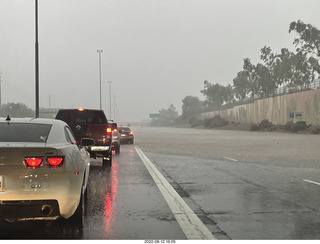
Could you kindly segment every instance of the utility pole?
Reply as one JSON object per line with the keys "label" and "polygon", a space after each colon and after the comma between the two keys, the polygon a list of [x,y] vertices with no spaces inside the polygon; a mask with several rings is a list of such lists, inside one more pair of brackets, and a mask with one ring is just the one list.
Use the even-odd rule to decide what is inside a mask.
{"label": "utility pole", "polygon": [[114,121],[116,121],[116,104],[115,97],[117,96],[113,95],[114,99]]}
{"label": "utility pole", "polygon": [[112,81],[109,81],[109,97],[110,111],[110,120],[111,118],[111,85]]}
{"label": "utility pole", "polygon": [[2,83],[1,85],[2,81],[1,72],[0,74],[0,110],[2,107],[2,95],[1,91],[2,93],[1,89]]}
{"label": "utility pole", "polygon": [[36,97],[35,106],[36,118],[40,117],[39,116],[39,52],[38,33],[38,0],[35,0],[35,93]]}
{"label": "utility pole", "polygon": [[102,54],[103,50],[97,50],[97,51],[99,55],[99,70],[100,84],[100,110],[102,109],[102,105],[101,92],[102,88],[101,87],[101,52]]}

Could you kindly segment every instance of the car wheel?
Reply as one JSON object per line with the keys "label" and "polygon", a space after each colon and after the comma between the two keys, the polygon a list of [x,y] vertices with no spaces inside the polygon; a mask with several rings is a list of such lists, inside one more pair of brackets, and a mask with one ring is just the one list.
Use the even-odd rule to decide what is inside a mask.
{"label": "car wheel", "polygon": [[109,158],[103,158],[103,166],[106,167],[108,166],[109,167],[113,166],[112,165],[112,152],[109,156]]}
{"label": "car wheel", "polygon": [[120,146],[118,146],[115,151],[117,153],[115,154],[120,154]]}
{"label": "car wheel", "polygon": [[68,220],[68,222],[73,223],[71,224],[76,225],[80,227],[83,227],[84,222],[85,208],[86,207],[85,200],[86,192],[82,192],[80,197],[80,201],[78,206],[74,214]]}

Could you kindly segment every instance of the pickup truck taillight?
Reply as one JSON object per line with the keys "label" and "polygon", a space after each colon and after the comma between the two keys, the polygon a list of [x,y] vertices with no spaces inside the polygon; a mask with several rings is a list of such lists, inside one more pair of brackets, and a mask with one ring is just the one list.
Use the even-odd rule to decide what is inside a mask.
{"label": "pickup truck taillight", "polygon": [[109,126],[106,131],[107,133],[107,137],[111,137],[112,135],[112,130]]}

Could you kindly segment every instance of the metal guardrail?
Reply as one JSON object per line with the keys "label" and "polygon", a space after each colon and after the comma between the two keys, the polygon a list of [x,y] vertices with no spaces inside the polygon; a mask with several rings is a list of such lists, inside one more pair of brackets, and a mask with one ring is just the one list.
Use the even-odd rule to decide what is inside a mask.
{"label": "metal guardrail", "polygon": [[275,90],[275,94],[279,95],[280,94],[288,94],[301,91],[310,90],[319,89],[320,87],[320,80],[316,80],[316,81],[310,83],[310,84],[299,86],[286,86],[280,87]]}

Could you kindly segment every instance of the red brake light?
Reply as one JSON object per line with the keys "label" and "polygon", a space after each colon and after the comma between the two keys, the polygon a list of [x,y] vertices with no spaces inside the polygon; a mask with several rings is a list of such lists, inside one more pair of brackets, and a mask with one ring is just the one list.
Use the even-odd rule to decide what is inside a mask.
{"label": "red brake light", "polygon": [[133,135],[133,132],[131,130],[129,134],[132,135]]}
{"label": "red brake light", "polygon": [[61,167],[63,164],[63,157],[48,157],[47,160],[47,166],[52,168]]}
{"label": "red brake light", "polygon": [[31,168],[38,168],[42,166],[42,158],[40,157],[28,157],[24,159],[25,165],[26,167]]}
{"label": "red brake light", "polygon": [[107,137],[110,137],[112,134],[112,130],[109,126],[106,131],[107,133]]}
{"label": "red brake light", "polygon": [[84,111],[84,108],[78,108],[78,111]]}

